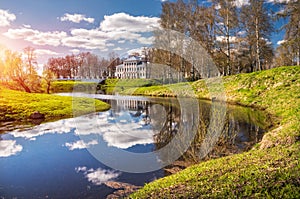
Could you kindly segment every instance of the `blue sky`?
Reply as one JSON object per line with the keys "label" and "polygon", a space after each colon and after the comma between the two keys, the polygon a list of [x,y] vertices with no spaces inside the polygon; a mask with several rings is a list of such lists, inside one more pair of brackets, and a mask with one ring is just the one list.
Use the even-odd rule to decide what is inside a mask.
{"label": "blue sky", "polygon": [[[161,11],[161,4],[162,0],[63,0],[0,0],[0,45],[16,51],[20,51],[27,46],[35,47],[38,58],[38,62],[41,64],[45,63],[49,57],[58,56],[85,51],[89,51],[101,56],[107,56],[108,53],[113,51],[121,55],[129,50],[145,46],[150,45],[153,38],[150,33],[153,28],[157,27],[159,18]],[[282,33],[275,33],[272,38],[273,45],[283,38]],[[248,0],[236,0],[240,3],[244,3]],[[277,26],[283,25],[278,23]]]}

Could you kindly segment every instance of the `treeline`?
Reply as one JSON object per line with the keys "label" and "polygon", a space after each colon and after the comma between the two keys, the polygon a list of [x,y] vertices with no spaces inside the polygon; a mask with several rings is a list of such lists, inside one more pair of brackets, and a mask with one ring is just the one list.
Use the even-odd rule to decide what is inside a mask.
{"label": "treeline", "polygon": [[115,53],[109,53],[108,59],[99,57],[96,55],[89,52],[83,52],[76,55],[72,54],[73,55],[67,55],[64,57],[50,58],[47,63],[44,67],[44,70],[49,70],[54,73],[57,78],[80,79],[85,79],[83,78],[90,79],[96,78],[109,77],[114,76],[115,68],[116,65],[120,64],[120,60]]}
{"label": "treeline", "polygon": [[[246,72],[250,72],[267,69],[277,66],[288,65],[300,65],[300,33],[299,28],[300,14],[300,1],[291,0],[285,3],[275,5],[281,8],[280,12],[275,13],[266,6],[266,1],[260,0],[249,0],[249,4],[240,6],[237,5],[235,0],[212,0],[209,6],[200,5],[197,0],[190,0],[188,1],[178,0],[175,2],[164,2],[162,5],[162,12],[160,22],[162,28],[176,31],[199,42],[212,58],[219,70],[221,75],[228,75]],[[189,63],[179,56],[160,50],[152,50],[149,57],[161,63],[177,68],[191,76],[199,75],[199,71],[193,71],[193,63]],[[278,20],[282,18],[286,19],[287,23],[283,27],[285,30],[285,35],[284,42],[276,49],[274,49],[270,39],[272,33],[276,33],[274,26],[274,20]],[[183,48],[191,48],[185,44],[182,43]],[[155,35],[155,40],[159,40],[160,35]],[[172,46],[174,42],[170,40],[168,45]]]}

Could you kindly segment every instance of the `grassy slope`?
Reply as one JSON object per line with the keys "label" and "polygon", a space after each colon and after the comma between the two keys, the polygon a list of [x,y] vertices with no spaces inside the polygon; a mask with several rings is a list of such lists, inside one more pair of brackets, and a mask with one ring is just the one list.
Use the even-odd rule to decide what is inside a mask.
{"label": "grassy slope", "polygon": [[[256,73],[236,75],[223,78],[228,101],[249,106],[255,106],[265,110],[275,116],[278,123],[275,127],[265,134],[264,138],[255,148],[248,152],[218,159],[207,161],[191,167],[183,171],[171,176],[163,178],[148,184],[142,189],[130,196],[132,198],[181,198],[234,197],[265,197],[276,198],[281,197],[296,198],[300,198],[300,142],[300,66],[296,67],[282,67]],[[204,81],[200,80],[192,84],[199,97],[209,98],[209,94]],[[152,95],[157,93],[161,93],[168,88],[155,87],[155,91],[151,86],[149,89],[143,88],[136,89],[136,94],[147,94]]]}
{"label": "grassy slope", "polygon": [[54,81],[51,85],[51,87],[50,92],[53,93],[71,92],[75,91],[74,90],[74,85],[76,91],[91,91],[91,90],[95,91],[97,83],[91,82],[72,81],[71,81]]}
{"label": "grassy slope", "polygon": [[75,112],[76,115],[89,113],[95,111],[107,110],[109,107],[109,105],[105,103],[98,100],[82,98],[77,98],[58,96],[43,94],[25,93],[25,92],[10,90],[0,86],[0,121],[5,121],[12,120],[19,121],[26,120],[33,112],[38,111],[41,113],[45,114],[46,121],[64,118],[72,117]]}

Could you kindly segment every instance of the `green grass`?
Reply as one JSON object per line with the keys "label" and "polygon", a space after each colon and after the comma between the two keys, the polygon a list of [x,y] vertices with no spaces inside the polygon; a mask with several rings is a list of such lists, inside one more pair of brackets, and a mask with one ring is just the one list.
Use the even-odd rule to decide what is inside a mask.
{"label": "green grass", "polygon": [[[121,93],[125,90],[129,91],[131,89],[135,89],[139,87],[147,87],[157,85],[161,85],[161,83],[159,80],[141,79],[107,79],[103,88],[105,89],[107,94],[110,94]],[[127,94],[131,94],[133,93],[129,93]]]}
{"label": "green grass", "polygon": [[[300,198],[300,192],[300,121],[300,66],[292,67],[281,67],[265,71],[248,74],[243,74],[225,77],[223,79],[228,102],[242,105],[255,107],[264,110],[272,115],[277,124],[266,133],[261,142],[256,145],[251,151],[201,163],[188,168],[176,174],[166,177],[145,185],[142,189],[131,195],[130,198],[237,198]],[[195,91],[198,97],[210,99],[210,95],[203,79],[191,84]],[[136,94],[142,94],[153,95],[164,91],[167,87],[147,88],[139,88]]]}
{"label": "green grass", "polygon": [[47,121],[65,118],[73,117],[73,115],[81,115],[89,113],[96,111],[100,111],[109,109],[109,105],[101,101],[92,99],[82,98],[76,98],[60,96],[44,94],[27,93],[19,91],[11,90],[5,88],[0,86],[0,122],[7,121],[26,121],[33,112],[38,111],[43,114],[45,114],[46,120]]}
{"label": "green grass", "polygon": [[91,82],[72,81],[56,81],[51,83],[51,87],[50,92],[53,93],[71,92],[75,91],[78,92],[92,91],[96,91],[96,89],[97,83]]}

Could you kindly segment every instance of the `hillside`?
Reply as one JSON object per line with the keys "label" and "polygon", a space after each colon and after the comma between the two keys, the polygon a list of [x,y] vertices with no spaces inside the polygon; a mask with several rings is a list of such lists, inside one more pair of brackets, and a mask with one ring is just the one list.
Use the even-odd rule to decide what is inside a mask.
{"label": "hillside", "polygon": [[[264,110],[274,116],[274,120],[276,124],[251,151],[205,162],[193,166],[173,175],[154,181],[130,196],[130,198],[231,198],[235,197],[258,198],[300,198],[300,142],[300,66],[293,67],[281,67],[269,70],[247,74],[243,74],[225,77],[223,79],[228,102],[242,105],[255,107]],[[135,94],[160,95],[165,95],[165,91],[171,90],[167,87],[155,86],[156,87],[140,88],[134,90]],[[210,98],[209,93],[205,85],[205,80],[200,80],[191,84],[199,98]],[[179,85],[169,85],[175,87]]]}

